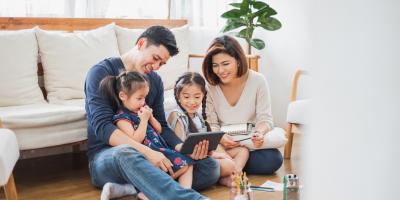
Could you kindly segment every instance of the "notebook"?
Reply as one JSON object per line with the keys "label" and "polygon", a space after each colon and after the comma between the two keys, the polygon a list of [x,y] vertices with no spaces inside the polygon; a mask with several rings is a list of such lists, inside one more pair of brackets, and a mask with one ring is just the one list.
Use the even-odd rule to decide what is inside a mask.
{"label": "notebook", "polygon": [[253,124],[249,123],[246,123],[242,124],[233,124],[221,126],[221,130],[229,135],[249,135],[251,132],[253,128]]}

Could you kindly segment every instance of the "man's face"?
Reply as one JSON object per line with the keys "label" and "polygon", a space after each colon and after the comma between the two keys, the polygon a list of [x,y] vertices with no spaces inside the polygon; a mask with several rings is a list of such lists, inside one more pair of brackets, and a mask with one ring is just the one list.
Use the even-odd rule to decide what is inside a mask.
{"label": "man's face", "polygon": [[153,45],[147,46],[147,41],[146,41],[140,46],[139,47],[139,52],[136,58],[136,60],[135,67],[138,72],[146,74],[151,72],[151,71],[160,69],[168,60],[170,57],[170,55],[166,47],[162,45],[157,46]]}

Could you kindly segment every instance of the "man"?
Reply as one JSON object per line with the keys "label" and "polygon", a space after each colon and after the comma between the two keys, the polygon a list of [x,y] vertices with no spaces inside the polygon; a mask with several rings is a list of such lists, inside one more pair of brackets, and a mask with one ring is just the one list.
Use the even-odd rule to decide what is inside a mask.
{"label": "man", "polygon": [[[111,105],[98,89],[100,81],[107,76],[116,76],[123,71],[137,71],[147,75],[150,81],[150,90],[145,103],[153,109],[153,115],[162,125],[162,136],[170,146],[179,151],[182,143],[167,125],[163,105],[163,84],[159,75],[152,70],[158,70],[171,57],[178,53],[175,38],[171,31],[161,26],[154,26],[147,29],[138,39],[135,47],[120,57],[105,59],[91,68],[87,75],[85,85],[86,103],[85,107],[88,120],[88,149],[89,165],[92,182],[95,186],[100,187],[107,183],[132,184],[149,199],[205,199],[200,194],[191,189],[184,189],[165,172],[172,171],[169,160],[163,154],[135,141],[114,126],[111,120],[116,111],[112,109]],[[191,157],[196,160],[194,167],[192,188],[201,189],[216,183],[219,177],[219,166],[213,158],[206,158],[208,150],[208,142],[200,142]]]}

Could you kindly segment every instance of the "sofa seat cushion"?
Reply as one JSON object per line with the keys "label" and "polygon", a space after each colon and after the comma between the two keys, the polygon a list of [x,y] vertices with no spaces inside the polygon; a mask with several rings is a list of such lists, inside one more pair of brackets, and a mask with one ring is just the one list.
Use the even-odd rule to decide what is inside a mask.
{"label": "sofa seat cushion", "polygon": [[54,104],[61,105],[74,106],[83,107],[84,109],[85,105],[85,99],[74,99],[70,100],[56,101],[58,102]]}
{"label": "sofa seat cushion", "polygon": [[17,137],[20,150],[24,150],[40,148],[53,146],[71,143],[85,140],[87,138],[86,121],[86,116],[84,108],[83,106],[57,105],[44,103],[45,104],[37,104],[18,106],[0,107],[0,117],[3,123],[4,127],[11,129],[14,131]]}
{"label": "sofa seat cushion", "polygon": [[288,107],[287,117],[287,121],[290,123],[301,124],[307,124],[308,119],[310,110],[310,101],[309,99],[305,99],[303,100],[299,100],[291,102]]}

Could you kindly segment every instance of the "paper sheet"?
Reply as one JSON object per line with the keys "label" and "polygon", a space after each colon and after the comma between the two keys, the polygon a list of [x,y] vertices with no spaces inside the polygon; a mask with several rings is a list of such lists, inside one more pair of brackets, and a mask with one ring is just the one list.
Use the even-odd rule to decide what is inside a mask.
{"label": "paper sheet", "polygon": [[259,186],[265,187],[269,187],[274,188],[275,191],[283,191],[283,183],[279,183],[267,180],[266,182]]}

